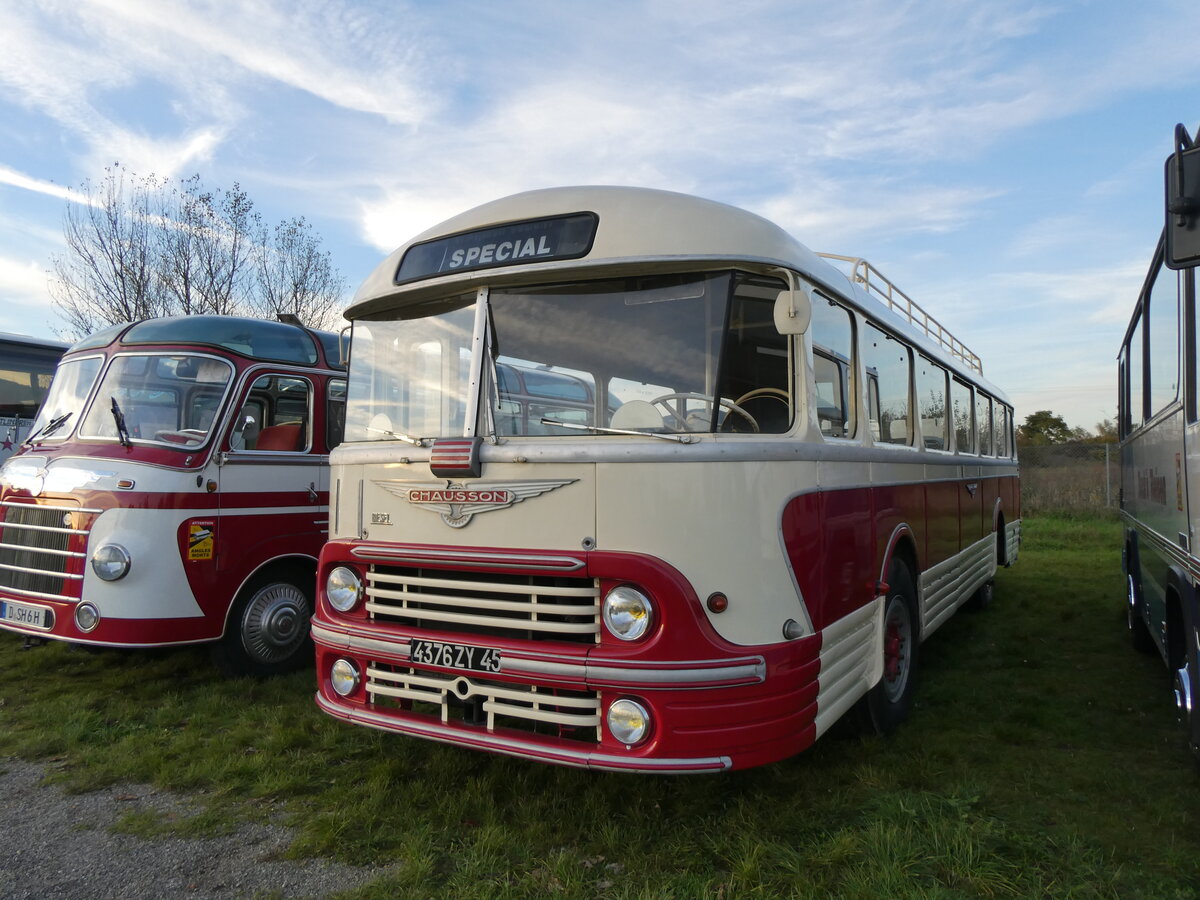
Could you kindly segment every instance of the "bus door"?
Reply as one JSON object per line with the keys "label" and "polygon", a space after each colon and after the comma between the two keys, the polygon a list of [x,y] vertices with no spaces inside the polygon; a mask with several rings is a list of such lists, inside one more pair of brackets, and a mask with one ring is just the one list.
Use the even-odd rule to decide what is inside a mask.
{"label": "bus door", "polygon": [[319,385],[309,376],[274,372],[253,376],[238,397],[218,470],[219,523],[215,523],[215,548],[220,548],[217,567],[229,578],[242,578],[246,573],[244,559],[264,560],[297,553],[316,557],[327,525],[328,467],[323,439],[314,431],[314,413]]}

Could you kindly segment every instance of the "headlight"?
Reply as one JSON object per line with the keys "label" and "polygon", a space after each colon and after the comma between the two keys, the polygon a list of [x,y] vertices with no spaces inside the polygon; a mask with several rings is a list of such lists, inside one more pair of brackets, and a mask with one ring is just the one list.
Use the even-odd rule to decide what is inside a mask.
{"label": "headlight", "polygon": [[326,584],[326,595],[331,605],[337,610],[343,612],[351,611],[362,597],[363,589],[362,582],[357,573],[348,567],[337,566],[328,573]]}
{"label": "headlight", "polygon": [[99,623],[100,619],[100,615],[98,610],[95,605],[89,602],[80,602],[76,607],[74,614],[74,620],[77,627],[81,632],[87,633],[93,631]]}
{"label": "headlight", "polygon": [[609,731],[616,740],[627,745],[634,745],[645,739],[650,730],[650,715],[641,704],[629,699],[621,699],[614,702],[608,709],[607,720]]}
{"label": "headlight", "polygon": [[339,696],[346,697],[356,689],[359,683],[359,671],[353,663],[343,658],[340,658],[333,663],[330,673],[330,679],[332,688]]}
{"label": "headlight", "polygon": [[605,597],[603,607],[603,620],[610,633],[621,640],[630,641],[640,638],[647,632],[651,625],[653,608],[649,599],[637,589],[627,585],[622,585],[611,590]]}
{"label": "headlight", "polygon": [[92,567],[97,576],[103,580],[110,582],[116,581],[126,576],[131,568],[131,557],[127,550],[119,544],[106,544],[99,547],[92,553],[91,560]]}

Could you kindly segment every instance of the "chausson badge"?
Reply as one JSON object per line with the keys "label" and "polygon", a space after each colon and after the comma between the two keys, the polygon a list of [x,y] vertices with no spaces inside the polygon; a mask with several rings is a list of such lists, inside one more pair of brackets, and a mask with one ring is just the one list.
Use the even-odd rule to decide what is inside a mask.
{"label": "chausson badge", "polygon": [[469,486],[447,480],[445,486],[424,482],[378,481],[373,482],[395,496],[423,509],[440,514],[441,520],[451,527],[462,528],[469,524],[475,515],[508,508],[519,502],[549,492],[579,479],[555,479],[505,482],[472,482]]}

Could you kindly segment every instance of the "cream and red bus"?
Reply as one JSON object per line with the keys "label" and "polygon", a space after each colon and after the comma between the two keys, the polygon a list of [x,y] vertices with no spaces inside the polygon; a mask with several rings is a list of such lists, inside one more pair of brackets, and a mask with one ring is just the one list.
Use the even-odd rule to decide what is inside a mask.
{"label": "cream and red bus", "polygon": [[331,455],[330,540],[322,551],[314,620],[319,708],[344,721],[447,743],[573,766],[641,772],[702,772],[759,765],[797,753],[850,711],[877,732],[893,729],[910,711],[918,646],[968,600],[987,601],[997,566],[1016,559],[1021,518],[1011,407],[971,352],[867,263],[817,256],[770,222],[737,208],[675,193],[613,186],[536,190],[483,205],[425,232],[389,256],[363,284],[347,314],[353,325],[345,441]]}
{"label": "cream and red bus", "polygon": [[0,470],[0,627],[36,640],[53,639],[86,645],[131,648],[212,642],[217,663],[230,674],[270,674],[312,663],[308,637],[318,553],[326,537],[328,510],[328,453],[340,438],[346,384],[335,335],[280,322],[213,316],[185,316],[116,325],[76,343],[63,356],[37,420],[21,448]]}

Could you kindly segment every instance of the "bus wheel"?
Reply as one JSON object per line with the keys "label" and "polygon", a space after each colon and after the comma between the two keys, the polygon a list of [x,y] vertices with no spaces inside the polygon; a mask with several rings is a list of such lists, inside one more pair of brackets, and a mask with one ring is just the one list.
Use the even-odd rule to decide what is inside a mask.
{"label": "bus wheel", "polygon": [[255,578],[242,590],[231,611],[225,635],[214,647],[214,659],[219,669],[227,675],[269,676],[295,670],[314,661],[308,627],[313,611],[313,587],[306,573],[295,569],[270,572]]}
{"label": "bus wheel", "polygon": [[919,640],[916,594],[911,573],[904,563],[895,560],[890,569],[889,590],[884,609],[883,677],[862,699],[856,707],[859,729],[864,734],[888,734],[906,720],[912,705]]}
{"label": "bus wheel", "polygon": [[1139,593],[1133,574],[1128,574],[1127,579],[1127,601],[1126,605],[1127,623],[1131,643],[1135,650],[1144,653],[1151,653],[1156,650],[1156,646],[1142,615]]}
{"label": "bus wheel", "polygon": [[994,581],[989,581],[983,585],[974,593],[968,599],[966,603],[967,608],[976,611],[982,611],[988,608],[992,604],[994,589]]}

